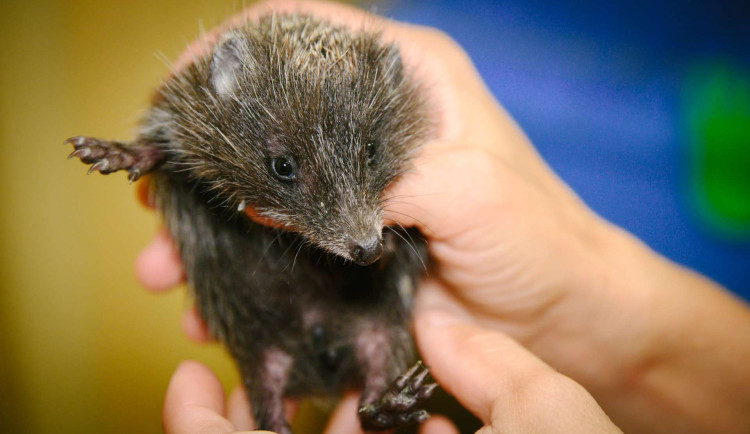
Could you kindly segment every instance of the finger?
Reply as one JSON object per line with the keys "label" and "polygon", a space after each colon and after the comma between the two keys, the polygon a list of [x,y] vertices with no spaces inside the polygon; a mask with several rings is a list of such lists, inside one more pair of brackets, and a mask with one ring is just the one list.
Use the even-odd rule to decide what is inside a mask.
{"label": "finger", "polygon": [[172,243],[171,237],[167,234],[166,230],[162,228],[156,234],[152,242],[141,252],[136,261],[136,276],[140,283],[146,288],[157,292],[166,290],[180,283],[184,280],[184,274],[181,263]]}
{"label": "finger", "polygon": [[183,332],[192,340],[199,342],[208,342],[213,340],[207,326],[200,316],[194,304],[191,308],[184,313],[182,321]]}
{"label": "finger", "polygon": [[237,430],[251,430],[255,429],[256,425],[250,410],[250,405],[244,388],[240,387],[236,387],[230,396],[227,403],[228,411],[227,410],[228,418]]}
{"label": "finger", "polygon": [[236,431],[230,421],[223,417],[225,406],[223,389],[219,381],[207,367],[195,361],[185,361],[179,365],[168,386],[163,412],[163,423],[164,431],[168,434],[190,434],[199,433],[204,434],[224,433]]}
{"label": "finger", "polygon": [[444,416],[440,415],[433,415],[419,427],[419,434],[457,434],[460,432],[453,422]]}
{"label": "finger", "polygon": [[351,393],[346,395],[338,405],[332,415],[324,432],[327,434],[333,434],[344,433],[359,434],[364,433],[361,427],[358,415],[359,397],[358,393]]}
{"label": "finger", "polygon": [[414,299],[414,311],[444,310],[462,318],[467,322],[471,322],[473,315],[467,310],[454,293],[443,285],[442,282],[434,278],[428,278],[421,283]]}
{"label": "finger", "polygon": [[440,385],[467,408],[484,422],[488,424],[496,401],[499,397],[507,397],[512,394],[516,384],[522,383],[526,378],[554,374],[553,370],[514,341],[501,333],[481,328],[471,323],[466,316],[447,305],[432,304],[419,306],[415,310],[415,328],[418,345],[423,358]]}

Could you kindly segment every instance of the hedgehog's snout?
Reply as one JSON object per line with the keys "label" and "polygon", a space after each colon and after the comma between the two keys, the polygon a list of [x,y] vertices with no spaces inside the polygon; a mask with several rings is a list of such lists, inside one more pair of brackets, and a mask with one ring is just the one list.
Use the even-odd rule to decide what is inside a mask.
{"label": "hedgehog's snout", "polygon": [[351,240],[347,243],[348,245],[350,258],[356,263],[363,266],[369,265],[377,261],[381,256],[383,252],[383,244],[380,236],[374,236],[366,240]]}

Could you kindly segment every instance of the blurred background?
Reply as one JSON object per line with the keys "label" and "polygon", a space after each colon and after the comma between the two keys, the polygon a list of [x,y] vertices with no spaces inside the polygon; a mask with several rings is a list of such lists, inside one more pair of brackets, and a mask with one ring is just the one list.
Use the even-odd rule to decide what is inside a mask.
{"label": "blurred background", "polygon": [[[229,389],[237,380],[232,364],[219,347],[188,342],[179,329],[182,311],[189,305],[184,290],[152,295],[137,286],[132,269],[133,260],[158,226],[157,216],[139,206],[123,174],[85,177],[85,165],[65,159],[71,148],[60,144],[67,137],[80,134],[129,140],[155,86],[169,72],[156,53],[173,58],[199,33],[199,22],[208,29],[242,7],[240,1],[42,0],[31,2],[1,0],[0,5],[0,363],[0,431],[38,433],[79,432],[159,432],[161,403],[169,377],[181,359],[200,359],[216,371]],[[623,1],[605,2],[521,0],[433,2],[374,2],[378,11],[393,18],[439,27],[463,44],[493,92],[520,124],[550,164],[595,211],[638,236],[665,256],[707,275],[746,299],[750,297],[750,37],[748,2]],[[310,419],[319,420],[314,410],[306,410]]]}

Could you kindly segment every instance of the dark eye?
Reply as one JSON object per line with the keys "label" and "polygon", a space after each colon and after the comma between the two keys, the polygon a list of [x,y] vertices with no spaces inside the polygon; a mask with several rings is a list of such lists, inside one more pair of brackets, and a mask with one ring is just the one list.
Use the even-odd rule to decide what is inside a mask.
{"label": "dark eye", "polygon": [[370,163],[374,160],[376,153],[377,148],[375,142],[370,141],[372,142],[368,142],[365,146],[366,155],[368,163]]}
{"label": "dark eye", "polygon": [[278,157],[273,159],[272,164],[272,169],[274,174],[278,177],[283,180],[290,180],[294,179],[295,175],[294,170],[294,165],[293,161],[289,158],[283,157]]}

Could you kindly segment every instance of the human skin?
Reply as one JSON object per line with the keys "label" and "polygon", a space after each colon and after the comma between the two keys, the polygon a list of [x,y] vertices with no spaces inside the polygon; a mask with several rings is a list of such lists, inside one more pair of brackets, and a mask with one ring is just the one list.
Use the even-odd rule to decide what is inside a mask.
{"label": "human skin", "polygon": [[[420,352],[439,383],[485,423],[488,430],[541,431],[581,432],[582,427],[616,430],[596,403],[626,432],[750,432],[750,367],[750,314],[747,307],[715,284],[659,256],[629,234],[604,221],[587,208],[545,164],[524,135],[487,90],[465,53],[449,38],[435,30],[388,21],[340,4],[273,2],[254,7],[235,18],[235,22],[272,10],[303,10],[355,28],[367,27],[381,30],[385,39],[399,43],[406,65],[424,82],[436,113],[436,137],[424,146],[413,170],[387,192],[386,222],[419,227],[429,240],[430,254],[438,265],[417,293],[414,330]],[[156,290],[171,287],[182,279],[181,267],[167,236],[162,232],[138,259],[137,273],[144,285]],[[185,320],[189,335],[206,338],[205,331],[193,313]],[[191,47],[192,53],[203,53],[216,33]],[[448,325],[435,326],[435,318],[443,318]],[[498,386],[487,387],[494,372]],[[436,429],[449,429],[438,422]],[[181,68],[187,56],[176,63]]]}

